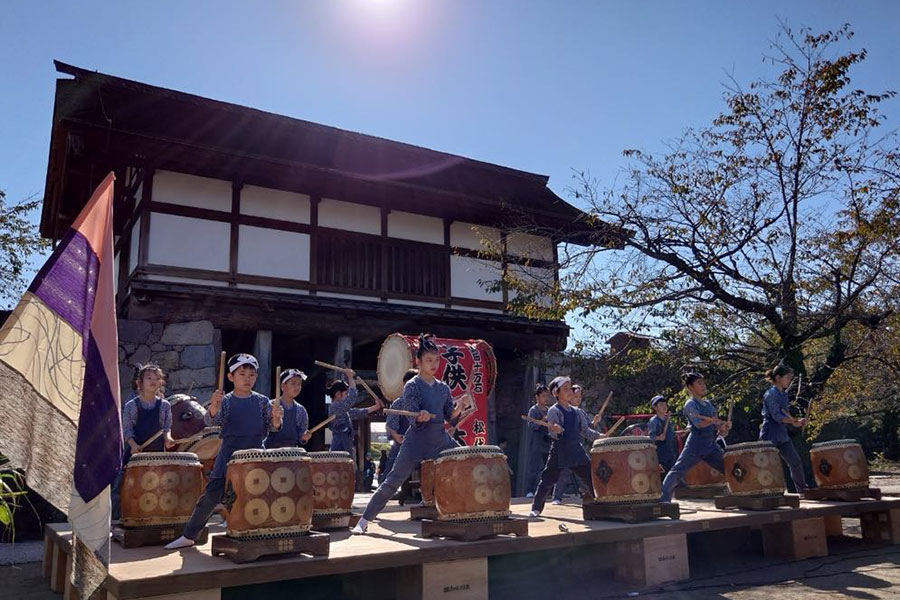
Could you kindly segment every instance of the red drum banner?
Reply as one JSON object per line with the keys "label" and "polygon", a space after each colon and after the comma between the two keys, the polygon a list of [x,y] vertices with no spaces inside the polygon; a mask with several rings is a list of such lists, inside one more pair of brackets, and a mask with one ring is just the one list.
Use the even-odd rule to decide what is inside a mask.
{"label": "red drum banner", "polygon": [[[454,398],[469,392],[474,400],[473,410],[465,411],[454,435],[468,446],[483,445],[488,441],[487,421],[488,415],[488,399],[495,385],[497,373],[497,364],[491,346],[483,340],[462,340],[434,337],[441,359],[436,376],[448,385]],[[379,384],[384,394],[390,399],[400,397],[403,387],[402,378],[407,369],[414,368],[418,337],[394,333],[385,340],[379,353],[377,369]]]}

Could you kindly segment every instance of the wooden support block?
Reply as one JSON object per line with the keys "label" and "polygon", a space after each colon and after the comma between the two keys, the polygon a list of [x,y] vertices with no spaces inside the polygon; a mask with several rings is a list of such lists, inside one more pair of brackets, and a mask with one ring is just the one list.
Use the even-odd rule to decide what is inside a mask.
{"label": "wooden support block", "polygon": [[60,543],[54,540],[52,554],[52,570],[50,578],[50,590],[56,593],[63,593],[65,588],[66,576],[66,565],[68,554]]}
{"label": "wooden support block", "polygon": [[834,489],[824,488],[818,488],[806,490],[803,494],[803,498],[807,500],[820,500],[835,501],[858,502],[865,498],[869,498],[880,501],[882,497],[881,490],[877,488],[862,487],[860,488]]}
{"label": "wooden support block", "polygon": [[800,560],[813,557],[820,557],[828,555],[826,532],[824,518],[799,519],[773,524],[762,525],[763,546],[765,557],[784,560]]}
{"label": "wooden support block", "polygon": [[427,538],[436,537],[443,537],[463,541],[474,541],[485,538],[499,535],[512,534],[518,537],[528,537],[528,520],[519,518],[509,517],[509,518],[486,521],[458,522],[422,519],[421,524],[421,537]]}
{"label": "wooden support block", "polygon": [[435,506],[414,505],[410,507],[410,520],[421,520],[425,519],[434,520],[438,520],[439,515]]}
{"label": "wooden support block", "polygon": [[[163,527],[126,528],[119,526],[112,526],[112,538],[124,548],[131,548],[156,545],[164,545],[180,536],[184,526],[176,527],[171,526]],[[200,545],[207,543],[209,531],[208,527],[204,527],[195,539],[195,544]]]}
{"label": "wooden support block", "polygon": [[676,488],[673,493],[674,497],[678,499],[710,499],[727,494],[727,487],[724,485],[710,485],[712,486],[694,487],[684,486]]}
{"label": "wooden support block", "polygon": [[884,511],[880,511],[868,512],[860,514],[862,534],[864,541],[872,543],[887,544],[900,544],[900,509],[892,509]]}
{"label": "wooden support block", "polygon": [[472,559],[457,560],[428,563],[404,568],[399,571],[397,584],[398,600],[488,600],[488,562],[486,557]]}
{"label": "wooden support block", "polygon": [[839,537],[843,536],[843,528],[841,515],[828,515],[824,517],[825,523],[826,537]]}
{"label": "wooden support block", "polygon": [[583,507],[583,520],[618,520],[630,523],[644,522],[663,517],[667,517],[677,521],[680,517],[680,509],[678,503],[668,503],[660,502],[644,504],[610,504],[591,502],[584,502]]}
{"label": "wooden support block", "polygon": [[736,508],[744,510],[773,510],[782,507],[799,508],[800,496],[795,494],[783,494],[775,496],[720,496],[715,498],[714,502],[716,509],[721,509]]}
{"label": "wooden support block", "polygon": [[330,535],[322,532],[310,531],[306,534],[264,539],[247,539],[231,538],[224,534],[212,536],[212,546],[211,551],[214,556],[222,555],[236,563],[243,563],[255,561],[264,556],[281,556],[303,554],[309,554],[315,556],[328,556],[330,549]]}
{"label": "wooden support block", "polygon": [[688,580],[690,576],[686,534],[676,534],[664,536],[649,537],[638,540],[615,543],[614,573],[616,580],[643,586],[652,586],[669,582]]}
{"label": "wooden support block", "polygon": [[52,571],[53,549],[55,545],[49,529],[45,529],[43,553],[42,566],[42,574],[44,579],[49,581]]}

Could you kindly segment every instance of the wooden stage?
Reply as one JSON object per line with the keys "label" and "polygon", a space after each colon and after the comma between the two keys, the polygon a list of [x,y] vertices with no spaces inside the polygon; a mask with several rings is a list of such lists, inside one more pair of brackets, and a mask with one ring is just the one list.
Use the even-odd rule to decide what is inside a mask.
{"label": "wooden stage", "polygon": [[[210,600],[264,597],[253,588],[268,590],[266,597],[318,597],[311,593],[304,595],[303,587],[328,578],[342,587],[335,598],[486,598],[489,588],[505,583],[527,587],[529,577],[538,578],[549,557],[567,556],[573,573],[605,571],[636,588],[689,578],[688,538],[718,531],[722,540],[734,539],[737,531],[761,530],[766,557],[791,560],[827,554],[826,535],[840,535],[840,516],[861,518],[865,540],[877,543],[900,543],[900,497],[856,502],[802,501],[799,509],[784,508],[760,511],[716,510],[711,500],[680,500],[680,520],[663,519],[633,524],[610,521],[583,521],[581,504],[548,505],[540,519],[531,519],[527,537],[500,537],[467,542],[420,538],[420,521],[410,521],[408,507],[390,506],[363,536],[351,536],[349,531],[332,531],[329,557],[295,557],[236,564],[224,558],[211,556],[211,542],[192,548],[169,552],[157,546],[124,549],[114,542],[107,588],[109,599],[155,598],[159,600]],[[70,532],[65,525],[50,525],[46,534],[45,571],[55,589],[63,585]],[[513,516],[527,517],[530,500],[514,499]],[[210,526],[210,537],[223,531],[222,526]]]}

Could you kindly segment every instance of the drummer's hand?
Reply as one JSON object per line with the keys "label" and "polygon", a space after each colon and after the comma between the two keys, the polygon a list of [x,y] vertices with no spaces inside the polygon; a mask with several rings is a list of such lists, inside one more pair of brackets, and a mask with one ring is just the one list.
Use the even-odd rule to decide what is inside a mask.
{"label": "drummer's hand", "polygon": [[418,416],[414,420],[421,423],[429,421],[432,418],[429,412],[425,410],[420,410]]}
{"label": "drummer's hand", "polygon": [[210,403],[208,409],[208,411],[211,416],[215,416],[219,412],[224,394],[224,390],[217,390],[213,392],[210,398]]}
{"label": "drummer's hand", "polygon": [[563,428],[559,425],[553,422],[549,423],[549,429],[551,433],[558,434],[562,432]]}
{"label": "drummer's hand", "polygon": [[312,434],[311,433],[307,431],[300,439],[302,444],[306,444],[310,439]]}
{"label": "drummer's hand", "polygon": [[133,438],[129,438],[127,441],[132,453],[137,453],[139,450],[139,446],[135,441]]}
{"label": "drummer's hand", "polygon": [[272,409],[272,418],[274,423],[280,423],[282,419],[283,415],[283,408],[279,402],[273,404]]}
{"label": "drummer's hand", "polygon": [[808,422],[808,418],[801,418],[795,420],[796,422],[796,426],[802,428],[806,426]]}
{"label": "drummer's hand", "polygon": [[352,368],[346,367],[343,371],[346,376],[347,376],[349,381],[353,381],[354,380],[356,375],[354,370]]}
{"label": "drummer's hand", "polygon": [[592,426],[592,428],[596,427],[600,421],[602,417],[601,413],[597,413],[593,418],[591,422]]}

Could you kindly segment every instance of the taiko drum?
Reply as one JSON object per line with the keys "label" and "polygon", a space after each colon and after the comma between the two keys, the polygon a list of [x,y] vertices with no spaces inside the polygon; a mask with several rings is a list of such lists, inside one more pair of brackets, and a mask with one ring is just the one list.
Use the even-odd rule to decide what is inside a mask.
{"label": "taiko drum", "polygon": [[867,461],[862,446],[854,440],[835,440],[813,444],[810,451],[810,457],[816,485],[821,488],[830,489],[865,488],[869,485]]}
{"label": "taiko drum", "polygon": [[302,533],[310,530],[313,507],[311,461],[302,448],[252,449],[236,451],[227,465],[225,496],[223,502],[227,512],[227,535],[236,538],[249,538]]}
{"label": "taiko drum", "polygon": [[175,394],[166,398],[171,407],[172,419],[171,435],[176,440],[192,437],[204,430],[206,410],[191,396],[184,394]]}
{"label": "taiko drum", "polygon": [[120,493],[121,499],[122,525],[129,528],[152,526],[182,525],[187,522],[202,491],[201,466],[196,454],[175,452],[146,452],[133,455],[126,465]]}
{"label": "taiko drum", "polygon": [[420,491],[423,505],[432,507],[435,506],[434,491],[434,476],[435,460],[423,460],[420,466]]}
{"label": "taiko drum", "polygon": [[204,486],[210,475],[220,448],[222,443],[220,436],[221,428],[217,427],[208,427],[203,429],[199,438],[191,442],[180,444],[177,449],[181,452],[190,452],[196,454],[200,461],[204,478]]}
{"label": "taiko drum", "polygon": [[647,436],[625,436],[627,437],[600,438],[593,443],[590,454],[591,460],[591,472],[595,501],[599,503],[650,503],[659,501],[661,494],[661,481],[655,444]]}
{"label": "taiko drum", "polygon": [[355,464],[348,452],[338,451],[328,451],[324,452],[313,452],[308,455],[312,460],[311,464],[315,515],[345,515],[351,512],[355,486]]}
{"label": "taiko drum", "polygon": [[504,518],[509,516],[511,492],[510,479],[505,455],[499,447],[483,445],[472,447],[461,447],[444,450],[434,464],[434,498],[439,520],[458,520]]}
{"label": "taiko drum", "polygon": [[785,484],[780,455],[777,449],[771,442],[764,441],[734,444],[727,448],[724,455],[725,476],[729,493],[734,496],[770,496],[783,494],[785,490]]}
{"label": "taiko drum", "polygon": [[684,482],[685,491],[694,490],[706,490],[726,487],[726,479],[724,474],[702,460],[686,472]]}

